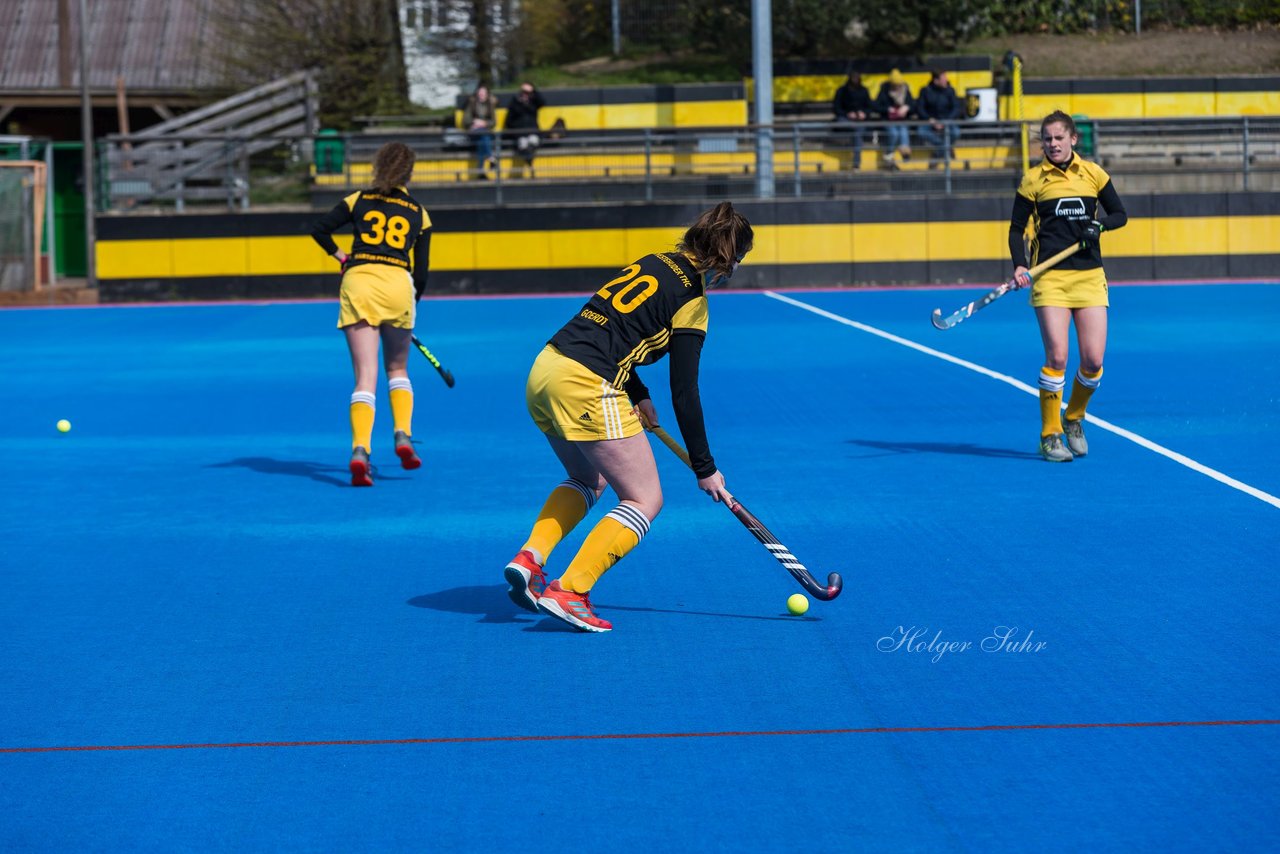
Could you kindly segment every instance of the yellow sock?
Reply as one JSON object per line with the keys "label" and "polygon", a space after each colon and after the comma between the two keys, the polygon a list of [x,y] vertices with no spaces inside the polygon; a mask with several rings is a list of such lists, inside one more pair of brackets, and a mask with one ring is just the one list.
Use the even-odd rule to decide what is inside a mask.
{"label": "yellow sock", "polygon": [[1041,369],[1039,380],[1039,392],[1042,421],[1042,437],[1063,432],[1061,421],[1061,403],[1063,390],[1065,383],[1065,370],[1046,366]]}
{"label": "yellow sock", "polygon": [[560,580],[561,587],[572,592],[587,593],[600,577],[636,546],[648,530],[649,520],[632,505],[620,504],[593,528]]}
{"label": "yellow sock", "polygon": [[375,412],[375,398],[373,394],[368,392],[356,392],[351,395],[350,408],[350,416],[352,435],[352,447],[364,447],[366,451],[371,450],[371,441]]}
{"label": "yellow sock", "polygon": [[395,431],[401,431],[407,434],[412,435],[413,392],[410,380],[406,377],[398,377],[389,380],[389,395]]}
{"label": "yellow sock", "polygon": [[576,480],[568,479],[553,489],[542,508],[526,543],[522,548],[531,550],[544,562],[558,544],[585,516],[594,504],[596,497],[593,490]]}
{"label": "yellow sock", "polygon": [[1077,421],[1084,418],[1086,408],[1092,394],[1098,388],[1103,371],[1100,367],[1096,374],[1089,374],[1080,369],[1074,379],[1071,395],[1068,402],[1065,416],[1068,420]]}

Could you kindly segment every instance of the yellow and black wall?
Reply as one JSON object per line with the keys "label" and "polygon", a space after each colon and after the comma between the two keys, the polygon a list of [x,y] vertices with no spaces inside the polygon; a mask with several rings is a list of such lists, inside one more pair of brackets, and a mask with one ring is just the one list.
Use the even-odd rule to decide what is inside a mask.
{"label": "yellow and black wall", "polygon": [[[781,200],[740,204],[756,230],[756,247],[733,282],[737,288],[996,282],[1010,274],[1007,243],[1011,198],[890,198],[837,201]],[[318,212],[142,216],[102,216],[97,219],[97,266],[102,301],[334,296],[338,288],[338,267],[308,236]],[[434,209],[430,292],[457,294],[593,291],[607,275],[639,256],[671,247],[703,207],[694,203],[482,209]],[[1125,194],[1130,225],[1103,237],[1107,271],[1112,280],[1247,278],[1274,278],[1280,266],[1280,193]],[[351,236],[337,235],[339,246],[349,247]]]}
{"label": "yellow and black wall", "polygon": [[[1023,76],[1023,119],[1035,121],[1056,110],[1097,119],[1190,118],[1280,115],[1280,75],[1264,74],[1202,77],[1103,78],[1099,77],[1055,78]],[[914,94],[929,82],[931,69],[947,71],[950,82],[962,98],[969,88],[996,87],[1000,89],[1000,118],[1011,120],[1008,75],[997,76],[988,56],[941,56],[922,59],[792,60],[774,64],[773,94],[777,105],[829,101],[850,71],[859,71],[873,98],[893,67],[902,72]]]}
{"label": "yellow and black wall", "polygon": [[[545,130],[562,120],[566,132],[700,126],[741,126],[747,124],[747,107],[743,85],[731,83],[629,86],[569,87],[542,90],[545,105],[538,111],[539,126]],[[505,128],[506,107],[515,91],[495,91],[499,103],[498,128]],[[459,96],[455,105],[455,126],[461,128],[467,96]]]}

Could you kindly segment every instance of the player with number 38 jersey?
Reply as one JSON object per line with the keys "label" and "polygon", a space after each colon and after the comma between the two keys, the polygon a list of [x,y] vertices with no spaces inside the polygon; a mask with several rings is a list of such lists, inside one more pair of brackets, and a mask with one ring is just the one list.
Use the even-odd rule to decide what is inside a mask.
{"label": "player with number 38 jersey", "polygon": [[[550,340],[533,363],[526,387],[526,403],[535,424],[545,435],[568,477],[551,491],[523,547],[504,570],[511,598],[520,607],[549,614],[583,631],[609,631],[612,625],[594,614],[587,595],[601,576],[640,542],[662,506],[662,492],[652,451],[642,429],[659,425],[656,410],[635,369],[669,354],[673,408],[700,488],[718,502],[731,498],[708,448],[698,387],[699,361],[708,321],[706,290],[728,281],[754,242],[749,222],[727,202],[702,213],[673,251],[644,256],[612,277]],[[594,527],[560,578],[547,584],[543,568],[552,550],[586,515],[609,485],[621,501]]]}
{"label": "player with number 38 jersey", "polygon": [[[404,468],[413,469],[422,465],[411,441],[412,387],[407,372],[408,353],[416,318],[416,301],[424,293],[428,274],[431,220],[425,209],[405,190],[415,163],[414,153],[403,143],[393,142],[383,145],[375,155],[373,187],[349,195],[313,225],[312,238],[343,266],[338,325],[345,332],[357,383],[351,398],[352,454],[350,464],[353,486],[372,486],[369,458],[374,417],[379,343],[382,347],[394,426],[394,446]],[[341,252],[331,234],[348,224],[354,232],[351,254]]]}

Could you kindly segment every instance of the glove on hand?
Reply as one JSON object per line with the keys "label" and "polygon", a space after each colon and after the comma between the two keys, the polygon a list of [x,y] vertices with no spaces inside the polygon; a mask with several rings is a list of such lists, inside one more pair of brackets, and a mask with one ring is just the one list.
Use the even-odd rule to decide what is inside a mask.
{"label": "glove on hand", "polygon": [[1097,246],[1100,240],[1100,235],[1105,228],[1096,219],[1082,225],[1079,231],[1079,239],[1084,247]]}

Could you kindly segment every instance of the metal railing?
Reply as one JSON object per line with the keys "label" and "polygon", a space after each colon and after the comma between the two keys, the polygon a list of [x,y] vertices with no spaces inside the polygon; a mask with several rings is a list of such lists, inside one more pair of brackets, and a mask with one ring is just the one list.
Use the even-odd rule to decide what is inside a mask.
{"label": "metal railing", "polygon": [[[234,209],[275,201],[328,205],[339,196],[371,184],[373,153],[389,139],[407,142],[418,156],[411,185],[433,204],[486,205],[605,202],[701,201],[724,198],[758,198],[756,137],[765,128],[750,126],[571,132],[558,139],[543,130],[542,143],[530,165],[519,156],[513,135],[498,133],[491,139],[497,170],[479,162],[473,142],[462,133],[419,128],[378,134],[255,136],[174,134],[152,149],[149,204],[222,203]],[[920,139],[924,123],[907,123],[912,155],[908,161],[888,158],[888,124],[869,122],[862,126],[862,168],[854,170],[855,135],[845,123],[797,122],[772,126],[774,197],[829,199],[873,195],[1003,195],[1013,191],[1022,172],[1021,125],[1015,122],[958,123],[952,158],[942,158]],[[1095,120],[1082,127],[1081,151],[1120,179],[1121,191],[1280,190],[1280,116],[1195,120]],[[109,201],[117,208],[130,207],[129,145],[135,137],[109,137],[103,162]],[[1033,132],[1031,161],[1040,156]]]}

